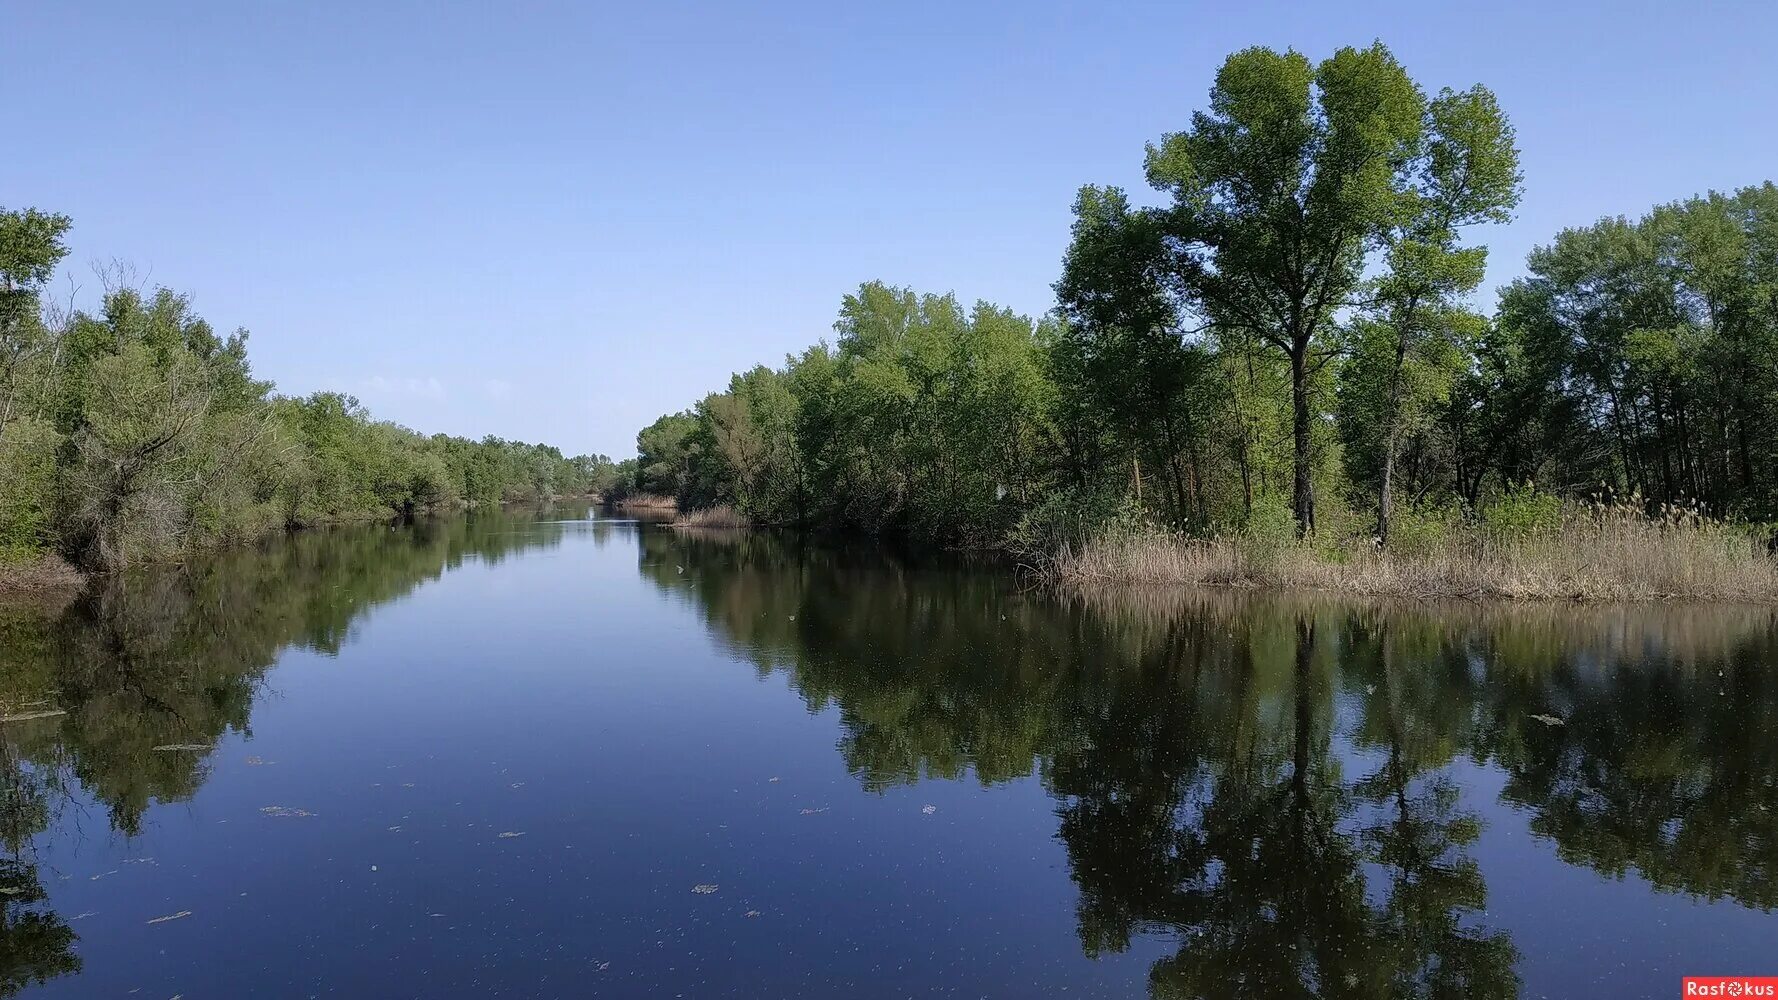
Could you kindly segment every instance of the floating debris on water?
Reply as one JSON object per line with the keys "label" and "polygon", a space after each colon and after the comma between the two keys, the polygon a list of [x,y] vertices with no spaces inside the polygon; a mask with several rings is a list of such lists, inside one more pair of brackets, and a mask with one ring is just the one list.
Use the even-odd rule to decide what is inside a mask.
{"label": "floating debris on water", "polygon": [[922,806],[921,810],[922,814],[931,815],[935,813],[937,806],[930,804]]}
{"label": "floating debris on water", "polygon": [[522,831],[506,831],[498,834],[499,839],[509,839],[521,837],[526,834]]}
{"label": "floating debris on water", "polygon": [[267,816],[302,818],[311,817],[315,814],[307,810],[297,808],[272,805],[273,806],[262,807],[260,811]]}
{"label": "floating debris on water", "polygon": [[260,766],[267,763],[262,757],[255,755],[246,757],[245,762],[248,766]]}
{"label": "floating debris on water", "polygon": [[113,870],[96,874],[89,877],[89,880],[95,881],[108,876],[117,874],[119,870]]}
{"label": "floating debris on water", "polygon": [[747,918],[756,918],[762,915],[760,910],[749,910],[743,915]]}
{"label": "floating debris on water", "polygon": [[819,808],[804,808],[800,810],[799,814],[804,816],[813,815],[824,813],[829,811],[830,807],[821,807]]}
{"label": "floating debris on water", "polygon": [[30,711],[6,714],[0,714],[0,723],[19,722],[58,716],[67,714],[65,709],[41,709]]}
{"label": "floating debris on water", "polygon": [[779,776],[774,776],[768,779],[769,783],[778,783],[782,780]]}
{"label": "floating debris on water", "polygon": [[1565,725],[1565,721],[1558,717],[1546,714],[1534,714],[1529,717],[1550,727]]}
{"label": "floating debris on water", "polygon": [[152,925],[167,922],[184,918],[192,915],[192,911],[186,910],[182,910],[175,913],[150,919],[146,923]]}
{"label": "floating debris on water", "polygon": [[712,894],[717,892],[719,887],[717,884],[706,883],[695,885],[692,889],[693,894]]}

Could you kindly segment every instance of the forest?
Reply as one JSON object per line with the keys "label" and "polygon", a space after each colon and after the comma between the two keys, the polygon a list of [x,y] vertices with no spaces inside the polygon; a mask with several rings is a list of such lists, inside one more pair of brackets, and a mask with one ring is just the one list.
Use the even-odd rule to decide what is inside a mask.
{"label": "forest", "polygon": [[428,436],[372,417],[355,398],[335,391],[288,398],[252,375],[244,329],[222,336],[194,312],[188,299],[166,289],[147,291],[110,279],[96,312],[60,308],[46,299],[45,288],[65,255],[70,218],[37,209],[0,210],[0,577],[21,581],[68,575],[52,557],[84,569],[110,570],[202,546],[242,541],[268,532],[344,520],[400,516],[501,502],[599,493],[616,483],[619,471],[604,455],[566,457],[555,447],[489,438],[476,441],[439,434]]}
{"label": "forest", "polygon": [[[1124,539],[1084,573],[1127,578],[1251,574],[1251,551],[1205,564],[1205,538],[1250,545],[1338,564],[1441,557],[1438,574],[1460,572],[1484,550],[1522,561],[1572,543],[1620,560],[1478,589],[1586,589],[1579,576],[1621,576],[1655,544],[1667,561],[1649,587],[1695,588],[1703,576],[1741,573],[1737,593],[1778,588],[1767,548],[1778,509],[1778,188],[1769,182],[1696,196],[1559,233],[1535,251],[1489,315],[1474,303],[1487,266],[1486,228],[1509,221],[1525,189],[1512,122],[1485,86],[1427,93],[1381,43],[1311,62],[1301,54],[1254,48],[1230,55],[1189,125],[1146,146],[1147,206],[1117,187],[1082,186],[1050,313],[1034,319],[996,306],[869,282],[842,300],[832,340],[733,376],[727,386],[643,429],[623,489],[674,497],[683,511],[730,506],[754,524],[817,526],[1076,560],[1106,538]],[[1378,590],[1464,589],[1423,577]]]}
{"label": "forest", "polygon": [[1485,312],[1476,303],[1488,261],[1487,228],[1510,221],[1525,187],[1513,124],[1486,86],[1427,92],[1380,42],[1313,62],[1299,53],[1253,48],[1230,55],[1185,129],[1160,136],[1144,150],[1147,204],[1114,186],[1080,187],[1050,312],[1034,318],[991,304],[869,281],[842,299],[831,339],[733,376],[726,386],[640,430],[635,460],[565,456],[550,446],[422,434],[375,419],[344,393],[284,397],[251,374],[245,330],[219,336],[180,294],[110,281],[95,312],[59,307],[44,292],[65,254],[68,218],[34,209],[0,211],[0,566],[31,566],[51,552],[82,568],[105,569],[284,528],[570,494],[671,498],[686,517],[901,537],[949,547],[1008,550],[1035,564],[1093,578],[1320,583],[1382,571],[1359,589],[1565,595],[1626,585],[1661,597],[1713,587],[1731,596],[1778,596],[1772,523],[1778,519],[1778,188],[1769,182],[1687,198],[1554,234]]}

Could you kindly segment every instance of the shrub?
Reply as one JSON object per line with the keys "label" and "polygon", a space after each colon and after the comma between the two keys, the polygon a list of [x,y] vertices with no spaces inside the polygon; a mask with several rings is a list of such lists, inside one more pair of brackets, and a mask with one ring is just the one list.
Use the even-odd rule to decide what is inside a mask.
{"label": "shrub", "polygon": [[1530,537],[1554,532],[1561,526],[1563,509],[1562,501],[1555,495],[1537,491],[1532,483],[1509,485],[1499,496],[1483,507],[1480,513],[1480,525],[1485,536],[1491,540],[1501,540]]}

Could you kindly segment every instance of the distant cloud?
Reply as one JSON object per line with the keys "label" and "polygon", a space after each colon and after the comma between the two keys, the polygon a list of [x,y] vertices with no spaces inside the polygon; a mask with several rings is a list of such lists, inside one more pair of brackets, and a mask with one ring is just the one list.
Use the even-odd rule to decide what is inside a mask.
{"label": "distant cloud", "polygon": [[390,377],[379,375],[358,381],[358,391],[368,396],[405,396],[428,399],[443,399],[447,392],[444,385],[437,377]]}
{"label": "distant cloud", "polygon": [[513,389],[512,383],[504,379],[495,378],[486,380],[483,385],[485,393],[490,399],[499,400],[505,400],[511,396]]}

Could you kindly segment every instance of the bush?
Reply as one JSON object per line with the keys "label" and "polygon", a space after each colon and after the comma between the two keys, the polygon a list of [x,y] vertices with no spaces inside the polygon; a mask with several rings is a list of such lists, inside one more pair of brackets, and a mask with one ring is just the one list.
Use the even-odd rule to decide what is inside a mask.
{"label": "bush", "polygon": [[21,419],[0,428],[0,562],[16,561],[31,557],[48,545],[56,481],[56,452],[61,439],[52,426],[41,420]]}
{"label": "bush", "polygon": [[1484,537],[1494,541],[1531,537],[1556,532],[1562,525],[1562,501],[1553,494],[1538,492],[1533,484],[1527,483],[1522,485],[1510,485],[1495,499],[1483,507],[1480,513],[1480,526]]}
{"label": "bush", "polygon": [[1008,535],[1006,545],[1009,550],[1022,556],[1046,559],[1065,548],[1081,546],[1091,539],[1126,533],[1132,529],[1147,525],[1148,520],[1133,499],[1115,493],[1084,491],[1069,491],[1044,497],[1020,518]]}
{"label": "bush", "polygon": [[1462,508],[1453,501],[1442,502],[1426,502],[1405,504],[1395,509],[1392,515],[1388,547],[1393,555],[1416,556],[1429,554],[1469,534],[1469,527]]}

